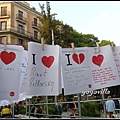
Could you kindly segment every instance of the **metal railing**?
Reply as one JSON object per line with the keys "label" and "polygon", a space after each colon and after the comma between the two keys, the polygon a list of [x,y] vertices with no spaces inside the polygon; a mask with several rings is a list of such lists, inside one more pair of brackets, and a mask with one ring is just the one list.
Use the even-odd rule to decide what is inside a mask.
{"label": "metal railing", "polygon": [[6,16],[10,16],[10,11],[6,11],[8,12],[0,12],[0,17]]}
{"label": "metal railing", "polygon": [[32,27],[40,28],[40,24],[36,23],[33,21],[32,23]]}
{"label": "metal railing", "polygon": [[16,19],[22,21],[26,23],[27,22],[27,18],[22,16],[23,15],[17,14],[16,15]]}
{"label": "metal railing", "polygon": [[[10,25],[6,26],[3,26],[3,28],[1,26],[0,30],[1,34],[4,32],[11,32],[16,34],[19,35],[26,37],[33,40],[37,40],[41,37],[39,36],[38,35],[36,39],[36,36],[34,34],[28,31],[22,29],[18,29],[20,28],[13,26],[8,26]],[[4,27],[6,29],[3,29]]]}
{"label": "metal railing", "polygon": [[[49,113],[49,110],[47,114],[47,107],[50,105],[54,105],[55,107],[56,102],[50,102],[50,103],[47,101],[42,103],[42,102],[32,104],[34,103],[27,102],[27,100],[29,100],[31,99],[30,98],[26,99],[26,107],[27,108],[28,106],[30,108],[28,110],[26,109],[26,114],[28,117],[29,115],[29,118],[33,116],[36,117],[34,116],[35,112],[32,112],[32,108],[35,107],[42,105],[44,106],[45,105],[46,106],[46,110],[43,111],[45,112],[40,115],[44,115],[45,118],[45,115],[47,119],[48,118],[51,116],[56,116],[56,117],[61,115],[57,115]],[[96,102],[94,101],[99,102],[103,101],[102,100],[102,97],[101,99],[87,100],[82,101],[80,100],[81,101],[77,100],[68,102],[68,101],[59,102],[63,107],[63,104],[67,104],[66,105],[69,103],[79,103],[80,102],[80,104],[78,104],[77,111],[78,109],[79,113],[76,117],[77,118],[81,118],[85,119],[83,118],[92,119],[97,119],[98,118],[99,119],[104,118],[108,118],[109,117],[105,115],[106,111],[105,109],[105,113],[101,113],[103,114],[103,117],[101,115],[97,117],[82,116],[81,113],[82,107],[81,109],[81,104],[85,102]],[[69,111],[63,111],[62,118],[70,118],[70,117],[67,112]],[[120,113],[118,114],[117,112],[116,117],[116,118],[120,118]],[[120,100],[120,98],[110,98],[113,100],[118,99],[116,100]],[[103,99],[104,102],[108,100],[109,99]],[[120,111],[120,109],[115,109],[115,111]],[[104,103],[103,105],[105,105]]]}

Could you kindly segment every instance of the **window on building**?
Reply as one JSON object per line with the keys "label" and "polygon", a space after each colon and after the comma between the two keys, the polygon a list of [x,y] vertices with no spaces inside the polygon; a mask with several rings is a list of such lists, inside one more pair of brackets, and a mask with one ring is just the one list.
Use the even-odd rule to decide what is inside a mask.
{"label": "window on building", "polygon": [[34,39],[38,39],[38,32],[36,31],[34,31]]}
{"label": "window on building", "polygon": [[20,25],[19,23],[18,28],[18,32],[20,33],[24,33],[24,29],[23,25]]}
{"label": "window on building", "polygon": [[7,6],[3,7],[1,7],[1,16],[7,16]]}
{"label": "window on building", "polygon": [[22,39],[18,39],[18,43],[19,45],[23,45],[23,40]]}
{"label": "window on building", "polygon": [[0,36],[0,43],[4,43],[5,39],[7,44],[7,36]]}
{"label": "window on building", "polygon": [[38,19],[34,18],[34,26],[37,26],[37,20]]}
{"label": "window on building", "polygon": [[7,21],[4,21],[0,22],[0,30],[6,30],[7,28]]}
{"label": "window on building", "polygon": [[18,15],[19,19],[23,20],[21,19],[23,19],[23,12],[19,10],[18,11]]}

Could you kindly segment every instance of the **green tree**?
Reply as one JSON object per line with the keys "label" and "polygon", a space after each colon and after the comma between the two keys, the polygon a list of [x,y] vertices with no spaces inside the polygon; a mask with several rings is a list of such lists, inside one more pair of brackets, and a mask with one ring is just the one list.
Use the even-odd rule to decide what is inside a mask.
{"label": "green tree", "polygon": [[61,45],[63,47],[70,47],[70,43],[73,42],[72,36],[73,28],[70,26],[66,24],[64,26],[64,23],[61,27],[61,31],[59,39],[56,40],[57,44]]}
{"label": "green tree", "polygon": [[55,20],[55,15],[57,14],[53,13],[55,14],[51,14],[51,11],[50,4],[47,0],[46,2],[46,4],[47,8],[46,6],[47,10],[47,14],[46,11],[44,9],[44,3],[43,5],[39,4],[41,9],[41,16],[38,16],[40,23],[41,21],[41,26],[39,30],[41,38],[44,37],[45,41],[45,43],[50,44],[51,44],[52,34],[51,30],[52,31],[53,29],[53,32],[56,28],[56,26],[58,22],[56,21]]}
{"label": "green tree", "polygon": [[[100,46],[111,45],[112,45],[112,42],[109,40],[103,40],[100,42]],[[115,44],[114,45],[115,47]]]}
{"label": "green tree", "polygon": [[92,34],[82,34],[81,32],[80,37],[80,38],[77,44],[77,47],[92,47],[96,46],[96,42],[99,42],[98,38],[96,37]]}
{"label": "green tree", "polygon": [[77,47],[92,47],[96,46],[96,42],[99,42],[98,38],[96,37],[92,34],[85,34],[79,33],[70,26],[66,24],[64,25],[62,25],[61,29],[62,27],[61,33],[61,37],[59,36],[57,40],[56,38],[57,44],[58,44],[63,47],[71,47],[71,44],[70,43],[74,42],[76,48]]}

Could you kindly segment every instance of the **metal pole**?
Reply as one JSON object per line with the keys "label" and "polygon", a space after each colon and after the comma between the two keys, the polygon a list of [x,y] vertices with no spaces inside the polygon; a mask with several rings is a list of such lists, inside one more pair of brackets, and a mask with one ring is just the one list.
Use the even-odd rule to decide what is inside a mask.
{"label": "metal pole", "polygon": [[78,103],[79,115],[80,119],[81,117],[81,107],[80,98],[80,94],[78,94]]}
{"label": "metal pole", "polygon": [[46,110],[47,114],[46,112],[46,118],[48,118],[48,96],[46,96]]}
{"label": "metal pole", "polygon": [[55,104],[57,101],[57,96],[55,96]]}
{"label": "metal pole", "polygon": [[29,119],[30,117],[30,97],[29,99]]}
{"label": "metal pole", "polygon": [[27,97],[26,99],[26,117],[27,115]]}
{"label": "metal pole", "polygon": [[14,112],[14,102],[13,105],[13,119],[15,117]]}
{"label": "metal pole", "polygon": [[106,109],[104,97],[103,87],[101,90],[102,90],[102,102],[104,109],[104,117],[107,118]]}
{"label": "metal pole", "polygon": [[[52,45],[54,45],[54,33],[52,29],[51,28],[52,36]],[[55,96],[55,104],[57,101],[57,96]]]}

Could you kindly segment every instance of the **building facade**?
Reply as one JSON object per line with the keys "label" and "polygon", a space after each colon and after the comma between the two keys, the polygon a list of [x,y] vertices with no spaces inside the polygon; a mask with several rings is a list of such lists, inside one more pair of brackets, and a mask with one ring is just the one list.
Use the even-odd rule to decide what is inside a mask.
{"label": "building facade", "polygon": [[32,41],[36,41],[40,39],[40,35],[38,31],[39,28],[40,30],[40,24],[41,26],[39,19],[38,20],[37,16],[40,16],[40,12],[36,11],[37,10],[33,7],[30,7],[30,4],[26,2],[22,1],[20,2],[4,1],[0,1],[0,43],[4,43],[5,40],[7,44],[11,44],[22,45],[27,49],[27,42]]}

